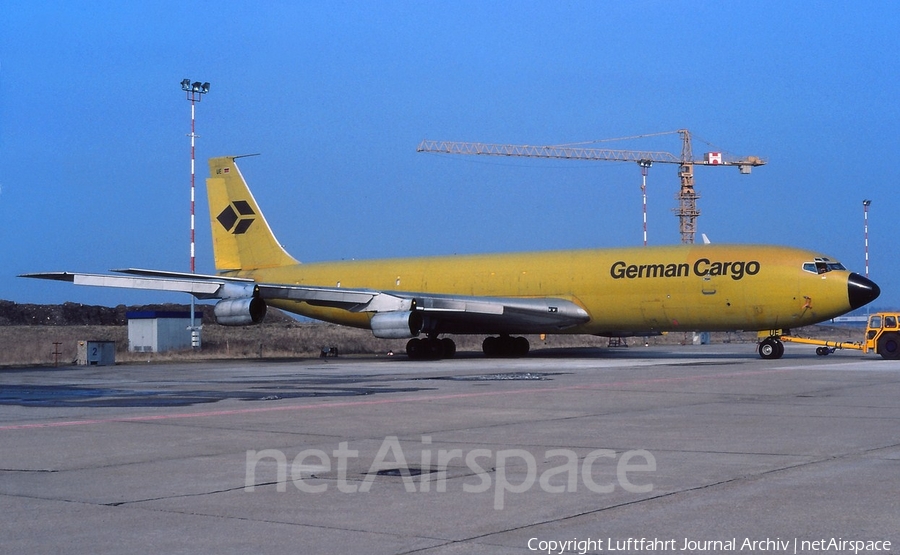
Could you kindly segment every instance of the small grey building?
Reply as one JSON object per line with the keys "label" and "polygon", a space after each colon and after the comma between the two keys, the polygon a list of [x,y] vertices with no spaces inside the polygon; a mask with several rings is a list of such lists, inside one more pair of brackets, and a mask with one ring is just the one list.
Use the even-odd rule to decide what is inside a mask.
{"label": "small grey building", "polygon": [[100,341],[80,340],[77,344],[76,364],[81,365],[98,365],[102,366],[115,364],[115,341]]}
{"label": "small grey building", "polygon": [[[132,311],[125,314],[128,320],[128,339],[130,352],[164,352],[172,350],[187,349],[191,348],[190,311]],[[195,311],[195,318],[197,325],[202,321],[202,311]]]}

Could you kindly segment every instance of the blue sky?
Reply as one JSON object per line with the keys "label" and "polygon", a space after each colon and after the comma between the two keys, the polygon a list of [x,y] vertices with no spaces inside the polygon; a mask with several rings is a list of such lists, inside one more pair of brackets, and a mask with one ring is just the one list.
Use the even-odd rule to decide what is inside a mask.
{"label": "blue sky", "polygon": [[[870,198],[870,274],[884,289],[876,306],[900,306],[900,261],[896,255],[895,215],[900,214],[898,152],[899,4],[885,1],[852,3],[623,1],[619,2],[169,2],[52,2],[3,0],[0,13],[0,298],[18,302],[106,304],[185,301],[177,295],[77,287],[13,277],[24,272],[60,270],[97,271],[129,266],[185,271],[189,270],[190,103],[178,85],[183,78],[211,82],[211,90],[197,107],[197,272],[213,272],[204,183],[207,157],[261,152],[240,165],[279,240],[302,261],[638,245],[642,243],[640,173],[635,164],[429,155],[415,152],[423,138],[525,144],[563,144],[687,129],[695,135],[694,154],[714,150],[764,157],[769,163],[745,177],[734,168],[697,168],[698,230],[717,242],[786,244],[821,251],[864,273],[862,199]],[[655,165],[648,176],[650,244],[678,243],[676,165]],[[681,152],[677,134],[602,145]]]}

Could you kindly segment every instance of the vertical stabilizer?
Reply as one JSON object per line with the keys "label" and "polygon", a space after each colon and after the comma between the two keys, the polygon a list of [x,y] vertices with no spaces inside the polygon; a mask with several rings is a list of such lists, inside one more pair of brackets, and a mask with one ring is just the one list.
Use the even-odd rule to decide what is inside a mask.
{"label": "vertical stabilizer", "polygon": [[207,180],[207,189],[216,269],[220,272],[274,267],[297,264],[296,260],[287,253],[277,241],[249,189],[235,162],[236,156],[209,158],[210,176]]}

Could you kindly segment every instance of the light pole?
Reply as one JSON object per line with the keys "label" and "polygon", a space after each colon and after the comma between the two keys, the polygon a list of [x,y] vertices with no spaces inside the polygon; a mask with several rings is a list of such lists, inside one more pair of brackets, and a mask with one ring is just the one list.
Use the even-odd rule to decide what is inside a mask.
{"label": "light pole", "polygon": [[869,276],[869,262],[868,239],[868,208],[872,201],[867,199],[863,200],[864,216],[864,237],[865,259],[865,277],[868,278]]}
{"label": "light pole", "polygon": [[640,160],[638,163],[641,169],[642,177],[642,186],[641,184],[643,207],[643,242],[644,246],[647,246],[647,206],[646,183],[646,179],[649,169],[652,165],[652,161],[648,160]]}
{"label": "light pole", "polygon": [[[867,199],[863,200],[864,216],[864,237],[865,259],[865,276],[868,280],[869,274],[869,263],[868,240],[868,209],[871,203],[871,200]],[[868,323],[869,311],[869,307],[867,304],[866,311],[866,319]]]}
{"label": "light pole", "polygon": [[[186,92],[186,98],[191,102],[191,131],[189,135],[191,142],[191,168],[190,191],[190,272],[195,274],[195,137],[195,103],[200,102],[203,94],[209,93],[210,82],[202,83],[198,81],[193,82],[189,79],[184,79],[181,83],[182,90]],[[201,345],[200,336],[201,327],[196,325],[195,318],[195,299],[191,294],[190,320],[191,342],[192,348],[199,349]]]}

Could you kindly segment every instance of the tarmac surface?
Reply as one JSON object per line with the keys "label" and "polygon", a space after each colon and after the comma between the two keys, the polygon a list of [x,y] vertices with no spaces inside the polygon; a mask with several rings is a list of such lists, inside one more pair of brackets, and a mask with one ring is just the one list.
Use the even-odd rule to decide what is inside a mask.
{"label": "tarmac surface", "polygon": [[414,363],[402,356],[274,361],[267,360],[0,370],[0,551],[7,553],[419,553],[423,554],[498,553],[866,553],[900,551],[900,364],[849,351],[818,358],[812,348],[788,345],[785,359],[759,360],[752,345],[701,346],[537,351],[529,358],[500,360],[465,354],[453,360]]}

